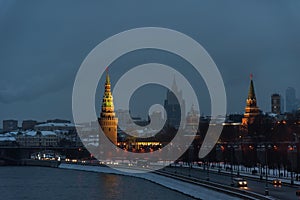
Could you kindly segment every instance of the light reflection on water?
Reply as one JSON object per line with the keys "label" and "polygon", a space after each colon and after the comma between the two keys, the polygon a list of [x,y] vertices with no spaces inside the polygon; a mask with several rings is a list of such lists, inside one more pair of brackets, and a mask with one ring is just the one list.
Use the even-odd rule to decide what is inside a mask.
{"label": "light reflection on water", "polygon": [[115,200],[128,200],[141,199],[145,200],[162,199],[171,199],[175,200],[188,199],[192,199],[187,196],[160,186],[151,182],[136,178],[125,176],[79,171],[58,169],[56,168],[30,167],[7,167],[0,167],[0,199],[11,200],[26,199],[31,200],[38,199],[42,199],[83,200],[81,199],[94,200],[106,199]]}

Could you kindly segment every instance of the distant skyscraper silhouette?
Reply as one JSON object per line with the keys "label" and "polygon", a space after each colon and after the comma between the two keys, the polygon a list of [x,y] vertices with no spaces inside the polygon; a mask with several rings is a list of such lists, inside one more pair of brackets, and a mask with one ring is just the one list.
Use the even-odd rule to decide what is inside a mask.
{"label": "distant skyscraper silhouette", "polygon": [[156,130],[160,130],[158,129],[164,125],[163,122],[162,113],[160,111],[156,111],[154,112],[150,115],[151,117],[151,122],[153,125],[152,129],[153,127]]}
{"label": "distant skyscraper silhouette", "polygon": [[18,121],[16,120],[3,120],[3,131],[7,132],[10,131],[14,131],[18,129]]}
{"label": "distant skyscraper silhouette", "polygon": [[33,130],[35,126],[37,123],[37,121],[33,120],[24,120],[22,123],[22,130]]}
{"label": "distant skyscraper silhouette", "polygon": [[194,105],[192,105],[190,110],[187,115],[186,119],[185,130],[188,133],[193,133],[198,131],[199,124],[199,120],[200,116],[199,112],[196,110]]}
{"label": "distant skyscraper silhouette", "polygon": [[286,112],[292,112],[292,111],[296,110],[296,92],[294,88],[292,87],[288,87],[286,90],[286,96],[285,100],[286,104]]}
{"label": "distant skyscraper silhouette", "polygon": [[281,96],[281,113],[282,113],[286,112],[285,107],[285,100],[283,96]]}
{"label": "distant skyscraper silhouette", "polygon": [[271,97],[271,112],[277,114],[281,114],[281,97],[280,95],[275,93],[276,94],[272,94]]}
{"label": "distant skyscraper silhouette", "polygon": [[[166,111],[167,116],[165,116],[168,125],[178,128],[180,125],[181,118],[181,114],[182,114],[183,118],[183,122],[185,119],[185,101],[182,97],[182,91],[179,91],[176,83],[175,78],[174,78],[172,86],[172,90],[176,93],[174,94],[172,91],[168,90],[167,93],[167,97],[164,103],[164,107]],[[181,112],[180,103],[182,106],[183,113],[181,113]],[[176,94],[179,98],[177,100]]]}

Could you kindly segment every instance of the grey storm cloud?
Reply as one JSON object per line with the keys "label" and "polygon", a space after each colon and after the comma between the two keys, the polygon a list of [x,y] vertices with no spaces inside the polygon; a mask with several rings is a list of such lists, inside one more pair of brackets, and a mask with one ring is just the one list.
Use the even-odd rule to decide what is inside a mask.
{"label": "grey storm cloud", "polygon": [[0,81],[0,102],[7,104],[14,103],[20,101],[29,101],[37,99],[46,94],[53,93],[63,90],[67,83],[64,77],[60,77],[54,74],[50,75],[44,74],[45,75],[31,76],[25,77],[21,79],[15,79],[10,82],[6,82]]}
{"label": "grey storm cloud", "polygon": [[[170,28],[180,31],[190,36],[202,44],[215,61],[223,77],[227,92],[229,112],[243,112],[249,81],[249,74],[253,72],[259,106],[264,110],[268,112],[271,92],[284,93],[285,88],[292,86],[299,92],[300,59],[299,55],[300,49],[300,1],[242,1],[236,0],[226,1],[217,1],[213,0],[201,1],[193,0],[188,2],[179,0],[167,1],[146,1],[132,0],[115,2],[111,1],[91,1],[87,2],[78,0],[52,1],[22,1],[0,0],[0,106],[3,111],[0,115],[0,120],[8,117],[23,118],[19,113],[32,113],[36,110],[42,110],[46,113],[50,113],[57,109],[56,116],[68,116],[71,120],[72,114],[71,105],[72,87],[76,73],[81,63],[87,55],[95,46],[108,37],[125,30],[138,27],[151,26]],[[62,100],[64,104],[53,101],[44,106],[48,98]],[[191,75],[191,82],[198,87],[198,78]],[[112,73],[117,77],[121,76],[121,71],[112,69]],[[123,61],[128,66],[135,63],[134,59]],[[34,108],[30,106],[32,102],[42,107]],[[33,117],[38,118],[42,115],[37,112]],[[184,68],[187,74],[193,74]],[[184,66],[176,68],[182,70]],[[140,58],[141,61],[149,58]],[[200,86],[198,90],[204,89]],[[175,64],[170,61],[170,65]]]}

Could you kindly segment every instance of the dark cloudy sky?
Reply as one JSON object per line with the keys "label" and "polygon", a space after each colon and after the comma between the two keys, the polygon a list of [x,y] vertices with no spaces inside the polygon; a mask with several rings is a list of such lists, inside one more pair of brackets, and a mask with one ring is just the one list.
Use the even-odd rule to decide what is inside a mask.
{"label": "dark cloudy sky", "polygon": [[[95,46],[108,37],[125,30],[138,27],[150,26],[170,28],[185,33],[203,45],[218,66],[225,83],[228,101],[228,112],[243,112],[246,97],[249,83],[249,74],[253,72],[259,107],[265,111],[270,111],[270,95],[274,92],[284,94],[285,89],[291,85],[300,94],[300,1],[292,0],[280,1],[254,0],[244,1],[236,0],[228,1],[200,0],[186,1],[179,0],[165,1],[147,1],[135,0],[119,1],[95,0],[85,1],[74,0],[30,1],[0,0],[0,120],[7,119],[30,119],[43,120],[51,118],[63,118],[72,120],[71,99],[73,83],[77,71],[84,58]],[[141,53],[140,56],[129,55],[127,59],[118,62],[128,66],[148,60],[148,53]],[[172,64],[179,70],[181,66],[170,56],[168,62],[156,52],[152,52],[154,60]],[[111,75],[113,83],[121,74],[122,70],[112,69]],[[197,85],[197,78],[192,77],[190,81]]]}

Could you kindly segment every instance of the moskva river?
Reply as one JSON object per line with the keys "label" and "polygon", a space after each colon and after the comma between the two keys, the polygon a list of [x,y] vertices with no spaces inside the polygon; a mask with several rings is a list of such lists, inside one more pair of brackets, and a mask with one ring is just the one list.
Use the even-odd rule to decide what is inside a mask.
{"label": "moskva river", "polygon": [[125,176],[99,173],[52,168],[40,167],[20,167],[2,166],[0,169],[0,199],[7,200],[17,200],[21,199],[36,200],[34,199],[43,200],[107,200],[133,200],[137,199],[144,200],[154,200],[159,199],[164,200],[168,199],[177,200],[193,199],[192,198],[177,192],[153,183],[149,181],[137,178]]}

